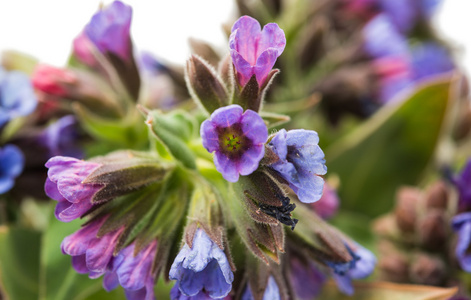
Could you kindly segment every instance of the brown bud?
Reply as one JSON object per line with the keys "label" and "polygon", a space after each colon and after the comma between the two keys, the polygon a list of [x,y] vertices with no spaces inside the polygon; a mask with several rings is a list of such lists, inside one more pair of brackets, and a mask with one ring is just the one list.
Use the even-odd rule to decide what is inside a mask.
{"label": "brown bud", "polygon": [[419,239],[419,243],[428,249],[433,250],[437,250],[442,248],[446,244],[448,233],[447,229],[449,222],[447,222],[445,215],[443,211],[436,209],[434,209],[427,212],[426,215],[421,218],[418,225],[417,232]]}
{"label": "brown bud", "polygon": [[186,69],[186,79],[188,88],[193,98],[210,114],[218,108],[226,105],[229,103],[228,94],[224,84],[212,66],[203,59],[193,54],[187,62]]}
{"label": "brown bud", "polygon": [[219,61],[220,61],[220,57],[217,53],[210,45],[203,41],[192,38],[190,38],[189,41],[190,46],[194,53],[200,56],[206,60],[207,60],[209,64],[213,66],[217,66]]}
{"label": "brown bud", "polygon": [[438,257],[423,253],[417,253],[413,258],[411,262],[410,273],[409,272],[410,278],[413,283],[429,285],[441,285],[446,277],[446,268],[445,264],[442,259],[438,258]]}
{"label": "brown bud", "polygon": [[425,201],[425,206],[428,208],[434,208],[444,210],[447,208],[448,202],[448,193],[446,184],[442,181],[438,181],[429,187],[426,192]]}
{"label": "brown bud", "polygon": [[402,231],[407,232],[413,232],[415,227],[416,218],[416,214],[417,204],[421,196],[421,191],[418,189],[410,187],[401,187],[397,193],[396,198],[396,206],[395,211],[396,221],[398,226]]}
{"label": "brown bud", "polygon": [[408,282],[409,278],[409,263],[407,257],[398,252],[393,252],[386,255],[381,256],[380,260],[378,263],[378,267],[380,271],[380,276],[382,280],[397,282],[401,283],[402,282]]}

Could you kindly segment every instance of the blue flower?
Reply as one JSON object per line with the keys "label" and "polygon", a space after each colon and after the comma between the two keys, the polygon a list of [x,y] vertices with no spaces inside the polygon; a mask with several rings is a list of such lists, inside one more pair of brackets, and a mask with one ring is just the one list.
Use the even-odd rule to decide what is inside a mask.
{"label": "blue flower", "polygon": [[176,284],[183,295],[188,296],[195,296],[204,289],[210,297],[215,299],[226,297],[231,290],[234,277],[228,260],[223,250],[218,247],[202,229],[198,229],[195,234],[191,249],[186,243],[182,248],[172,264],[169,276],[171,280],[177,280]]}
{"label": "blue flower", "polygon": [[470,252],[471,236],[471,212],[466,212],[455,216],[452,220],[452,228],[458,232],[458,241],[455,249],[455,253],[458,260],[462,269],[467,272],[471,272],[471,256]]}
{"label": "blue flower", "polygon": [[[313,262],[307,261],[303,261],[294,255],[289,258],[289,277],[293,292],[296,294],[296,299],[305,300],[315,299],[320,293],[325,282],[327,278],[325,274],[320,271]],[[306,284],[307,281],[310,284]]]}
{"label": "blue flower", "polygon": [[300,201],[307,203],[311,203],[320,199],[322,195],[324,180],[319,175],[324,175],[327,171],[325,164],[324,153],[318,145],[319,140],[318,134],[314,131],[300,129],[287,131],[282,129],[270,140],[267,146],[270,149],[278,156],[278,160],[268,166],[276,171],[288,182],[289,186],[297,195]]}
{"label": "blue flower", "polygon": [[73,115],[69,115],[63,117],[46,127],[39,137],[39,141],[47,148],[50,157],[55,156],[66,156],[79,158],[83,155],[77,144],[78,137],[77,122]]}
{"label": "blue flower", "polygon": [[33,112],[37,104],[37,100],[34,93],[32,85],[28,77],[23,73],[16,71],[7,72],[2,68],[0,66],[0,127],[15,117],[28,115]]}
{"label": "blue flower", "polygon": [[[270,276],[268,280],[266,288],[263,296],[263,300],[280,300],[281,298],[278,285],[277,285],[275,280],[274,280],[273,276]],[[254,300],[252,293],[249,287],[249,285],[247,285],[241,299],[244,300]]]}
{"label": "blue flower", "polygon": [[411,49],[412,58],[413,78],[415,80],[419,80],[424,78],[428,76],[435,75],[451,71],[455,68],[454,64],[445,48],[436,43],[432,42],[425,42],[418,45]]}
{"label": "blue flower", "polygon": [[340,291],[348,295],[352,295],[354,292],[353,286],[351,282],[352,279],[362,279],[370,275],[373,271],[375,267],[376,262],[376,258],[373,253],[366,249],[358,245],[355,251],[351,249],[347,244],[346,247],[352,257],[351,261],[344,263],[336,263],[328,261],[324,262],[333,269],[333,277],[336,282],[338,287]]}
{"label": "blue flower", "polygon": [[0,194],[3,194],[7,192],[14,186],[14,182],[15,178],[19,176],[23,170],[24,164],[24,157],[20,149],[13,145],[7,145],[0,150]]}

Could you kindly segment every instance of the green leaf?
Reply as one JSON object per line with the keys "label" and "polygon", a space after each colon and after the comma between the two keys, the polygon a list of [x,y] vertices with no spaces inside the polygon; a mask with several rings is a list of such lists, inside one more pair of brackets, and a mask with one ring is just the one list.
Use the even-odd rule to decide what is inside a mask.
{"label": "green leaf", "polygon": [[347,296],[338,291],[337,286],[332,282],[328,282],[324,287],[320,296],[316,300],[348,300],[352,299],[361,300],[430,300],[447,300],[457,292],[457,288],[442,288],[438,287],[404,284],[398,284],[387,282],[358,282],[354,284],[355,292],[353,299],[351,296]]}
{"label": "green leaf", "polygon": [[39,260],[40,238],[40,233],[29,229],[12,227],[0,226],[0,298],[2,298],[2,287],[7,299],[38,299],[39,287]]}
{"label": "green leaf", "polygon": [[147,138],[148,138],[144,123],[137,111],[130,113],[123,118],[119,119],[107,119],[99,116],[86,108],[82,105],[75,103],[73,106],[77,116],[85,130],[92,136],[99,140],[122,147],[135,149],[139,149],[147,144]]}
{"label": "green leaf", "polygon": [[376,216],[386,212],[392,208],[396,189],[400,186],[406,184],[416,184],[431,161],[438,142],[443,125],[447,109],[453,100],[450,96],[451,81],[448,77],[432,81],[421,86],[411,97],[396,105],[387,105],[380,111],[344,138],[333,144],[326,151],[327,166],[330,174],[338,174],[341,180],[339,192],[343,208],[355,210],[372,216]]}
{"label": "green leaf", "polygon": [[17,51],[12,50],[8,50],[1,53],[3,66],[8,70],[15,70],[23,72],[29,75],[32,74],[38,62],[36,58],[24,53]]}
{"label": "green leaf", "polygon": [[196,169],[195,156],[194,154],[190,149],[187,143],[194,134],[195,126],[194,122],[187,115],[180,113],[168,114],[168,115],[156,110],[147,112],[147,120],[146,122],[154,135],[163,143],[174,158],[178,160],[186,167],[192,169]]}

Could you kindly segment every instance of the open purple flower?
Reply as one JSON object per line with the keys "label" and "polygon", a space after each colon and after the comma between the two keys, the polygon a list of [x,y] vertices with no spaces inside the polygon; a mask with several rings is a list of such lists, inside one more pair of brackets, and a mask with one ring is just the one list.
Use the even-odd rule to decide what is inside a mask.
{"label": "open purple flower", "polygon": [[[267,283],[263,297],[263,300],[280,300],[281,298],[278,285],[273,277],[274,276],[270,276]],[[251,291],[249,287],[249,285],[247,285],[245,289],[241,299],[244,300],[254,300],[254,298]]]}
{"label": "open purple flower", "polygon": [[45,184],[45,191],[48,196],[53,199],[59,201],[55,209],[55,215],[57,219],[64,222],[68,222],[80,217],[93,206],[91,201],[93,197],[103,186],[99,184],[83,184],[84,179],[100,166],[101,164],[75,159],[70,157],[57,156],[48,160],[45,167],[49,168],[48,173],[48,177]]}
{"label": "open purple flower", "polygon": [[110,268],[111,270],[106,273],[104,277],[103,285],[106,290],[110,291],[120,285],[125,289],[125,293],[128,300],[150,300],[155,299],[154,292],[155,275],[152,272],[152,266],[156,252],[157,242],[153,241],[145,247],[136,255],[134,255],[135,249],[135,245],[134,243],[119,252],[117,256],[112,260]]}
{"label": "open purple flower", "polygon": [[348,250],[352,257],[351,261],[344,263],[335,263],[327,261],[326,264],[333,269],[333,277],[340,291],[347,295],[351,295],[355,292],[351,281],[353,279],[361,279],[365,278],[371,274],[374,270],[376,263],[376,258],[373,253],[366,249],[356,244],[357,248],[353,250],[348,246],[346,246]]}
{"label": "open purple flower", "polygon": [[229,40],[230,53],[236,70],[238,74],[239,84],[244,86],[254,74],[260,87],[263,84],[267,76],[272,69],[277,59],[281,54],[285,48],[286,40],[283,30],[275,23],[270,23],[264,26],[263,31],[258,21],[248,16],[243,16],[234,23]]}
{"label": "open purple flower", "polygon": [[320,199],[322,195],[324,180],[319,175],[324,175],[327,171],[325,164],[324,153],[318,145],[319,140],[318,134],[314,131],[300,129],[287,131],[282,129],[268,142],[267,146],[274,154],[278,156],[278,160],[268,166],[276,171],[288,182],[289,186],[297,195],[300,201],[307,203],[311,203]]}
{"label": "open purple flower", "polygon": [[72,256],[72,267],[79,273],[84,274],[88,273],[90,278],[97,278],[105,273],[113,256],[113,252],[117,242],[117,240],[124,229],[124,227],[106,234],[99,238],[97,236],[98,231],[105,221],[106,217],[101,219],[92,221],[73,234],[66,237],[63,241],[61,245],[62,252]]}
{"label": "open purple flower", "polygon": [[227,180],[231,182],[235,182],[239,180],[239,175],[249,175],[257,169],[260,161],[264,155],[264,145],[268,136],[268,130],[262,118],[255,112],[251,110],[243,111],[242,107],[235,105],[231,105],[214,110],[210,119],[204,121],[201,126],[200,132],[204,147],[210,152],[215,152],[214,161],[216,168],[223,176]]}
{"label": "open purple flower", "polygon": [[5,193],[9,191],[13,187],[15,182],[15,178],[19,176],[23,170],[24,164],[24,156],[20,149],[13,145],[6,145],[0,151],[0,195]]}
{"label": "open purple flower", "polygon": [[132,8],[119,1],[114,1],[113,3],[96,13],[84,29],[85,34],[98,49],[101,52],[105,54],[108,52],[112,53],[125,61],[129,61],[131,58],[131,50],[130,27],[132,15]]}
{"label": "open purple flower", "polygon": [[467,272],[471,272],[471,256],[470,251],[471,247],[471,212],[466,212],[455,216],[452,220],[452,226],[454,230],[458,232],[458,241],[455,250],[455,255],[459,262],[462,269]]}
{"label": "open purple flower", "polygon": [[215,242],[201,229],[198,229],[194,236],[192,248],[185,244],[175,259],[170,269],[169,278],[172,280],[177,280],[176,284],[183,295],[190,297],[197,295],[204,290],[211,298],[216,299],[226,297],[231,290],[234,277],[228,260],[223,250],[219,248]]}
{"label": "open purple flower", "polygon": [[26,74],[16,71],[6,72],[0,65],[0,127],[15,117],[28,115],[33,112],[37,105],[37,99],[34,93],[31,82]]}

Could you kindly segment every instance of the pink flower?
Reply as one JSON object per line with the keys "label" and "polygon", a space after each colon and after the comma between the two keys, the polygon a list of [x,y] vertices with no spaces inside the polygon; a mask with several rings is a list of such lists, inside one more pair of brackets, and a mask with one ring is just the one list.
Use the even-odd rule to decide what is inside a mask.
{"label": "pink flower", "polygon": [[283,30],[275,23],[270,23],[264,26],[262,31],[258,21],[248,16],[243,16],[237,20],[233,26],[229,41],[230,53],[236,70],[238,74],[238,79],[241,86],[245,86],[254,74],[260,87],[265,81],[267,76],[272,69],[277,59],[281,54],[285,48],[286,40]]}

